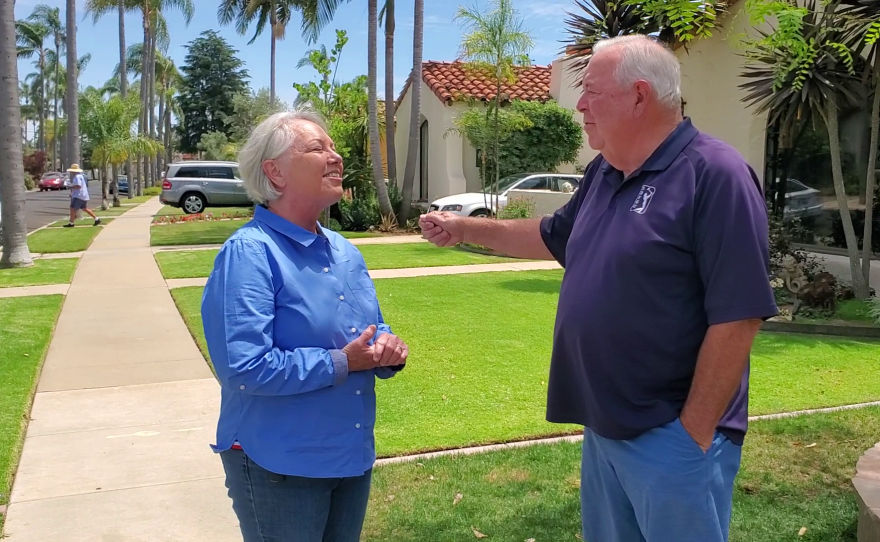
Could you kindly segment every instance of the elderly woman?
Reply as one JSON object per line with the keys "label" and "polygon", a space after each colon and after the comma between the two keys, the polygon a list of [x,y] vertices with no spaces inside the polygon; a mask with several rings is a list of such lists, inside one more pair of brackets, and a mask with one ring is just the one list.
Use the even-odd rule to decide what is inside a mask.
{"label": "elderly woman", "polygon": [[220,454],[226,475],[226,484],[245,542],[358,542],[368,502],[374,460],[375,378],[390,378],[403,368],[409,350],[384,321],[362,254],[342,236],[319,227],[319,213],[341,199],[343,164],[320,116],[305,109],[273,114],[254,130],[240,154],[240,169],[249,195],[257,205],[253,220],[237,231],[222,247],[206,286],[202,306],[205,336],[221,389],[221,408],[214,450]]}

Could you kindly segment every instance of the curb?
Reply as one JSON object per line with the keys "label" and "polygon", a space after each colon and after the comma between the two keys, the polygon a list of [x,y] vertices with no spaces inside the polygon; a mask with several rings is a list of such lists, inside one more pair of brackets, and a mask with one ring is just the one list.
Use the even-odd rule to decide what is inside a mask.
{"label": "curb", "polygon": [[864,325],[855,324],[851,325],[820,324],[812,323],[799,323],[780,321],[765,321],[761,327],[762,331],[802,334],[820,335],[859,338],[880,339],[880,326]]}
{"label": "curb", "polygon": [[[459,448],[377,459],[374,464],[375,467],[457,455],[471,455],[496,451],[566,442],[575,443],[583,440],[583,434],[578,434],[566,436],[536,439],[489,445]],[[789,412],[752,416],[748,418],[748,422],[782,419],[814,414],[829,413],[880,406],[880,401],[873,401],[864,403],[795,411]]]}

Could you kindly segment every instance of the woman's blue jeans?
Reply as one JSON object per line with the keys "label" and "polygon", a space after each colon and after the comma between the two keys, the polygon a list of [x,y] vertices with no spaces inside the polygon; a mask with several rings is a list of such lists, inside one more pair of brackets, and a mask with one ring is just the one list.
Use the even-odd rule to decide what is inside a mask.
{"label": "woman's blue jeans", "polygon": [[231,449],[220,454],[226,474],[226,486],[239,522],[244,542],[359,542],[370,491],[372,470],[361,476],[346,478],[311,478],[278,475],[265,470],[254,462],[241,450]]}

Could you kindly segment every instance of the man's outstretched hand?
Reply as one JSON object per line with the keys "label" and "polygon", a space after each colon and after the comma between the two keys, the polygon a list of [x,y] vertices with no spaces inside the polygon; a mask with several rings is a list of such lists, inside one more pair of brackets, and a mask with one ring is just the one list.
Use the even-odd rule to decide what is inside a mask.
{"label": "man's outstretched hand", "polygon": [[425,239],[439,247],[446,247],[456,245],[464,241],[464,227],[463,223],[464,218],[454,214],[446,212],[433,212],[421,216],[419,220],[419,224]]}

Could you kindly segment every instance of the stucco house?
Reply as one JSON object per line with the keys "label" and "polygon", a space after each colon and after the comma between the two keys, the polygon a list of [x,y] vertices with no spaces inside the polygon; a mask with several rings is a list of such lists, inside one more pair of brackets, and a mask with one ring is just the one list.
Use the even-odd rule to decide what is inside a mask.
{"label": "stucco house", "polygon": [[[404,87],[396,104],[397,127],[396,140],[398,171],[404,172],[407,149],[412,84],[420,84],[422,92],[420,150],[414,192],[414,199],[425,201],[461,192],[478,190],[480,186],[476,151],[465,139],[447,130],[454,127],[453,120],[465,109],[468,98],[486,101],[494,99],[494,84],[465,72],[460,62],[426,61],[416,79],[412,75]],[[675,49],[681,61],[684,114],[690,117],[698,128],[729,143],[739,150],[763,179],[765,165],[766,114],[758,116],[741,101],[746,92],[740,90],[743,56],[731,43],[732,38],[746,31],[749,24],[748,16],[742,12],[745,1],[731,5],[731,12],[721,19],[713,37]],[[572,110],[574,118],[580,123],[580,115],[575,109],[580,93],[577,83],[578,75],[567,68],[568,61],[560,57],[549,66],[534,66],[520,70],[517,83],[502,88],[504,98],[546,101],[552,99]],[[585,144],[579,154],[580,165],[585,165],[597,154]],[[573,166],[561,166],[560,172],[572,172]]]}

